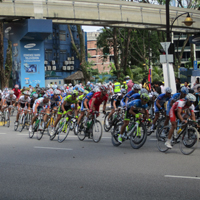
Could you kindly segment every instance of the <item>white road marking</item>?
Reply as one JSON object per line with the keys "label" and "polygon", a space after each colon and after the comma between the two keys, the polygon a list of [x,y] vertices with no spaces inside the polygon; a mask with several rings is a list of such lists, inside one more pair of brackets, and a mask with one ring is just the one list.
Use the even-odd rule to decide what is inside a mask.
{"label": "white road marking", "polygon": [[28,133],[20,133],[16,135],[28,136]]}
{"label": "white road marking", "polygon": [[150,139],[148,140],[156,141],[158,139]]}
{"label": "white road marking", "polygon": [[170,178],[175,178],[188,179],[196,179],[200,180],[200,177],[196,177],[184,176],[178,176],[170,175],[166,175],[163,177]]}
{"label": "white road marking", "polygon": [[0,135],[4,135],[8,133],[0,133]]}
{"label": "white road marking", "polygon": [[34,148],[39,149],[44,149],[57,150],[72,150],[74,149],[68,148],[60,148],[50,147],[46,147],[34,146]]}

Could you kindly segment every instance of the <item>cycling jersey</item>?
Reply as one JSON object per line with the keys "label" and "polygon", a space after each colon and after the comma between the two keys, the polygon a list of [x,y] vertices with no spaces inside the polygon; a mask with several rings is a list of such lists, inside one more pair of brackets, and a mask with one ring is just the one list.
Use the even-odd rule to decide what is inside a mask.
{"label": "cycling jersey", "polygon": [[168,117],[169,115],[169,113],[171,108],[170,104],[172,100],[176,102],[176,101],[180,99],[181,93],[175,93],[168,102],[167,107],[167,112],[166,113]]}
{"label": "cycling jersey", "polygon": [[8,93],[4,98],[8,104],[8,101],[10,103],[15,101],[16,99],[16,97],[13,93],[12,98]]}
{"label": "cycling jersey", "polygon": [[62,100],[61,99],[59,95],[57,98],[54,98],[54,94],[51,94],[50,100],[51,104],[51,107],[55,107],[56,106],[60,104],[58,103]]}
{"label": "cycling jersey", "polygon": [[156,103],[159,99],[159,105],[160,103],[161,107],[163,107],[165,102],[166,102],[172,97],[166,97],[165,94],[160,94],[156,100],[155,99],[154,106],[154,110],[155,112],[159,112],[160,111],[158,107],[157,108]]}
{"label": "cycling jersey", "polygon": [[134,107],[134,109],[138,109],[143,108],[145,109],[149,106],[146,104],[142,105],[141,99],[136,99],[132,101],[127,104],[127,108],[130,109],[132,107]]}
{"label": "cycling jersey", "polygon": [[24,94],[23,96],[20,96],[19,101],[19,103],[23,104],[28,103],[30,103],[31,100],[30,97],[29,97],[25,99],[25,98]]}
{"label": "cycling jersey", "polygon": [[130,98],[134,93],[135,95],[135,91],[133,90],[132,90],[126,94],[122,99],[123,102],[125,102],[126,97]]}
{"label": "cycling jersey", "polygon": [[40,98],[35,100],[34,105],[33,106],[37,104],[38,106],[43,107],[45,106],[46,107],[47,105],[48,109],[51,105],[50,101],[49,101],[46,103],[45,104],[43,100],[45,99],[42,97]]}
{"label": "cycling jersey", "polygon": [[66,106],[76,103],[74,104],[78,103],[77,97],[74,101],[72,98],[72,95],[67,95],[69,96],[65,97],[64,101],[66,101],[65,106]]}
{"label": "cycling jersey", "polygon": [[17,91],[14,87],[13,92],[14,90],[14,94],[18,100],[19,96],[20,97],[21,92],[18,88]]}
{"label": "cycling jersey", "polygon": [[107,94],[103,96],[102,97],[102,93],[100,92],[96,92],[90,100],[89,104],[90,103],[91,105],[92,100],[95,99],[94,105],[95,107],[100,106],[100,105],[103,101],[106,102],[107,102],[108,98],[108,95]]}
{"label": "cycling jersey", "polygon": [[89,107],[89,102],[92,97],[93,97],[94,93],[92,92],[91,92],[87,94],[83,99],[81,103],[81,110],[82,112],[85,108],[84,102],[86,98],[87,100],[88,98],[87,106],[88,104],[88,109]]}
{"label": "cycling jersey", "polygon": [[33,108],[33,105],[35,101],[33,98],[31,98],[30,105],[31,108]]}
{"label": "cycling jersey", "polygon": [[132,96],[130,96],[128,101],[130,102],[131,101],[135,99],[140,99],[140,94],[138,93],[133,94]]}
{"label": "cycling jersey", "polygon": [[84,95],[80,95],[77,99],[78,101],[82,101],[84,99]]}
{"label": "cycling jersey", "polygon": [[114,100],[116,103],[116,107],[119,107],[120,106],[120,102],[122,98],[122,94],[120,93],[116,93],[118,94],[114,94],[111,98],[111,109],[115,108],[114,107],[113,104]]}
{"label": "cycling jersey", "polygon": [[170,110],[169,116],[170,114],[170,120],[171,122],[175,122],[177,117],[176,114],[177,116],[177,111],[179,107],[182,111],[182,112],[189,109],[191,112],[194,112],[194,107],[193,103],[191,106],[187,106],[187,104],[186,106],[187,100],[183,99],[181,99],[175,102]]}

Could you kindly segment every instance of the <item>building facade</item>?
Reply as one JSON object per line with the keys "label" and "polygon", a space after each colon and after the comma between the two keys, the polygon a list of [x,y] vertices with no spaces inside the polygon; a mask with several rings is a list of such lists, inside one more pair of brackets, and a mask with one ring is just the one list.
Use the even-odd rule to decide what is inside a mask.
{"label": "building facade", "polygon": [[110,69],[110,64],[114,62],[114,55],[112,47],[111,46],[110,53],[107,57],[108,58],[104,58],[102,49],[97,48],[97,37],[98,37],[100,33],[98,32],[88,32],[87,35],[87,45],[88,61],[92,63],[93,63],[93,67],[94,69],[98,69],[99,73],[101,73],[105,72],[109,73]]}

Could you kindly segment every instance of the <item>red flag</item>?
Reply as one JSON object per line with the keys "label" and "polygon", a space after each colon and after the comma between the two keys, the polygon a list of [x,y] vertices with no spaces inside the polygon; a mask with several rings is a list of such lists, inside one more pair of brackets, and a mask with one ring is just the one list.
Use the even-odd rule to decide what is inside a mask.
{"label": "red flag", "polygon": [[149,86],[150,91],[151,89],[151,69],[149,69],[148,80],[149,83],[150,81]]}

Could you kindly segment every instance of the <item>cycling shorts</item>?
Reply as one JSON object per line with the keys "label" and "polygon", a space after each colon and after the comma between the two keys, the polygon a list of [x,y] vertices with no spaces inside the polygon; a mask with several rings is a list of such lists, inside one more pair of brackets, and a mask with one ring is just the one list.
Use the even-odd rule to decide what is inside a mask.
{"label": "cycling shorts", "polygon": [[[44,110],[42,106],[38,106],[37,109],[37,113],[42,112],[40,111]],[[35,111],[35,104],[33,107],[33,112],[35,115],[34,109]]]}
{"label": "cycling shorts", "polygon": [[[154,103],[154,112],[156,113],[160,112],[160,110],[156,105],[156,100]],[[163,105],[162,108],[164,108]]]}
{"label": "cycling shorts", "polygon": [[[21,108],[25,108],[25,104],[21,103],[20,102],[20,106]],[[27,106],[26,107],[27,109]]]}
{"label": "cycling shorts", "polygon": [[11,102],[7,102],[6,100],[7,105],[10,106],[11,104]]}
{"label": "cycling shorts", "polygon": [[[64,108],[67,112],[72,111],[71,109],[71,105],[67,105],[69,106],[64,106]],[[61,107],[61,105],[58,109],[57,115],[58,114],[62,115],[64,112]]]}
{"label": "cycling shorts", "polygon": [[[85,109],[84,102],[83,100],[81,103],[81,111],[83,111]],[[88,102],[87,104],[88,108],[89,108]]]}
{"label": "cycling shorts", "polygon": [[169,116],[170,116],[170,120],[171,122],[175,122],[176,120],[177,117],[178,119],[177,115],[177,111],[176,111],[172,109],[170,109]]}
{"label": "cycling shorts", "polygon": [[[130,121],[130,119],[133,115],[129,113],[130,108],[128,109],[127,109],[125,113],[125,117],[124,120],[129,121]],[[134,113],[138,114],[140,112],[137,110],[133,110]]]}

